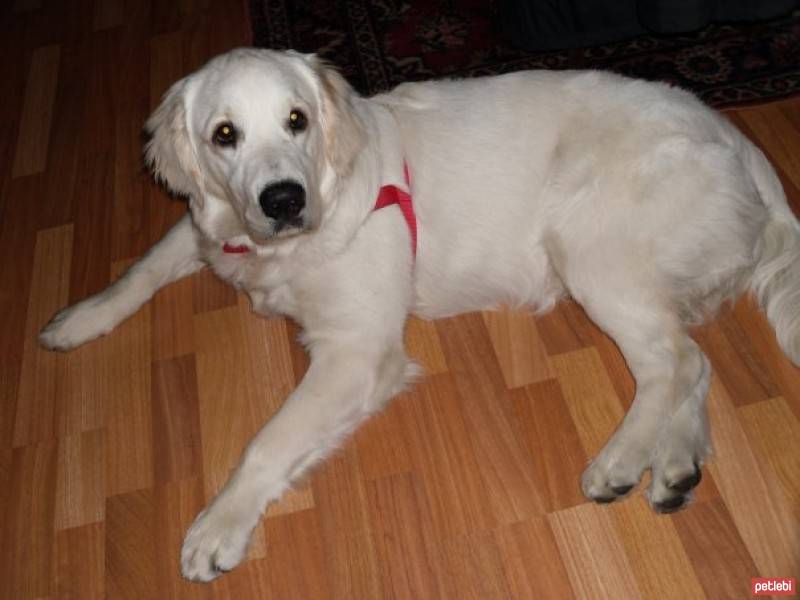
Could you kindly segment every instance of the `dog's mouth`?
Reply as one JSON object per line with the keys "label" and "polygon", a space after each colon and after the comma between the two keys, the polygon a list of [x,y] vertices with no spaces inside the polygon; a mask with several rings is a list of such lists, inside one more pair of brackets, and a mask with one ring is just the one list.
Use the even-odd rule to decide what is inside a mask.
{"label": "dog's mouth", "polygon": [[273,226],[274,235],[279,235],[283,232],[288,234],[289,233],[308,230],[302,217],[296,217],[286,220],[276,220]]}
{"label": "dog's mouth", "polygon": [[290,219],[273,221],[270,223],[259,223],[257,224],[247,223],[245,227],[248,235],[258,245],[267,244],[272,241],[294,237],[310,232],[314,229],[301,215]]}

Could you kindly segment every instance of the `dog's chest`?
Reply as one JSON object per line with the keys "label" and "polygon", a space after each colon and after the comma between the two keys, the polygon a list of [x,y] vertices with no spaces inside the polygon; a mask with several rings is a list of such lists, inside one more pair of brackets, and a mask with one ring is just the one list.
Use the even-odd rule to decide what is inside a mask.
{"label": "dog's chest", "polygon": [[250,298],[254,311],[265,316],[270,316],[275,314],[294,315],[296,302],[294,293],[288,282],[281,281],[278,275],[279,270],[273,265],[270,269],[270,263],[257,255],[248,253],[242,254],[229,254],[218,252],[208,257],[208,261],[215,274],[227,283],[246,292]]}
{"label": "dog's chest", "polygon": [[238,289],[242,289],[246,290],[253,286],[257,275],[259,264],[257,257],[246,254],[228,254],[221,252],[217,252],[210,256],[208,261],[216,275],[231,285]]}

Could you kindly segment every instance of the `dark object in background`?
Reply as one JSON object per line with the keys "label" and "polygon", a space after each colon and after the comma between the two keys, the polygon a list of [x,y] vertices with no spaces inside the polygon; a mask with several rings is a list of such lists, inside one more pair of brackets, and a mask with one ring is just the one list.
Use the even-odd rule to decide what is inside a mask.
{"label": "dark object in background", "polygon": [[617,41],[646,33],[671,34],[695,31],[715,22],[742,22],[761,21],[785,15],[800,4],[797,0],[586,0],[577,2],[561,0],[499,0],[500,22],[504,33],[515,46],[530,51],[574,48]]}
{"label": "dark object in background", "polygon": [[[713,23],[696,32],[668,35],[648,33],[605,44],[599,43],[566,50],[527,51],[512,45],[502,31],[497,3],[489,0],[351,0],[336,2],[329,0],[249,0],[254,46],[315,52],[334,63],[361,93],[371,94],[386,90],[403,82],[443,77],[473,77],[529,69],[601,69],[647,79],[663,81],[691,90],[710,105],[718,108],[765,102],[800,94],[800,11],[767,22],[725,24]],[[771,1],[751,0],[752,6],[767,7]],[[573,4],[591,2],[598,0],[573,0]],[[632,0],[614,0],[624,5]]]}
{"label": "dark object in background", "polygon": [[747,22],[764,21],[788,14],[799,4],[796,0],[641,0],[636,2],[638,18],[643,27],[652,32],[666,34],[693,31],[700,29],[714,22],[728,23],[733,22]]}

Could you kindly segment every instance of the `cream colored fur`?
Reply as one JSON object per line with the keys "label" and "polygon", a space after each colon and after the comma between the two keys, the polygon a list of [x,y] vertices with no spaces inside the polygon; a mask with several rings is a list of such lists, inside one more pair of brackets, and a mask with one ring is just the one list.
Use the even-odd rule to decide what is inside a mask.
{"label": "cream colored fur", "polygon": [[[251,296],[256,312],[286,314],[301,324],[312,363],[303,381],[247,447],[238,470],[187,532],[181,559],[184,576],[205,582],[236,566],[244,557],[250,534],[264,508],[409,381],[416,371],[403,350],[403,327],[408,313],[433,318],[510,303],[546,310],[569,293],[618,344],[637,382],[636,397],[623,423],[582,475],[585,495],[606,502],[626,494],[649,468],[653,475],[647,496],[656,510],[669,511],[686,503],[710,449],[705,403],[710,373],[709,362],[686,332],[686,322],[699,320],[726,299],[754,288],[786,352],[796,363],[800,357],[800,234],[774,172],[761,153],[725,120],[682,90],[597,72],[521,72],[493,78],[406,84],[387,94],[364,99],[313,56],[260,50],[239,50],[223,55],[173,86],[147,124],[153,136],[145,152],[156,176],[177,192],[190,197],[190,214],[111,288],[60,313],[40,334],[44,346],[67,350],[108,332],[166,284],[206,266]],[[307,199],[300,226],[282,230],[262,212],[257,198],[266,185],[288,179],[303,185]],[[419,248],[414,260],[406,223],[397,208],[372,211],[381,184],[404,186],[403,161],[409,165],[419,228]],[[222,148],[212,143],[214,127],[227,120],[241,132],[236,148]],[[303,110],[309,117],[308,129],[296,135],[286,125],[291,110]],[[249,245],[249,255],[231,255],[221,251],[224,243]]]}

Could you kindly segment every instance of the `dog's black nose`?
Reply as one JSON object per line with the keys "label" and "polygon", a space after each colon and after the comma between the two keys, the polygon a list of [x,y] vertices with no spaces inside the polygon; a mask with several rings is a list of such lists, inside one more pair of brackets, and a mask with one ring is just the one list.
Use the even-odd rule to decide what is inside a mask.
{"label": "dog's black nose", "polygon": [[303,187],[298,183],[291,181],[282,181],[266,186],[261,192],[259,196],[259,202],[262,209],[266,216],[279,221],[286,221],[297,217],[305,206],[305,192]]}

